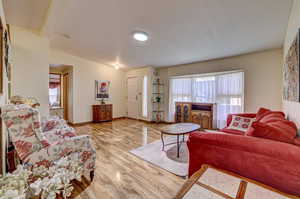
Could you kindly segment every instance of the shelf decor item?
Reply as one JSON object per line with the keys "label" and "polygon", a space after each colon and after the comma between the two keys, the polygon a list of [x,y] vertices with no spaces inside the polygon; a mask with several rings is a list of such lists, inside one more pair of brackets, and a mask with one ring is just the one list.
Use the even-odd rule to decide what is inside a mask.
{"label": "shelf decor item", "polygon": [[159,103],[160,103],[161,99],[161,97],[159,96],[156,97],[156,102]]}
{"label": "shelf decor item", "polygon": [[153,121],[158,123],[162,121],[163,121],[163,115],[164,111],[160,109],[163,109],[163,98],[164,94],[163,91],[164,85],[158,76],[155,80],[154,78],[153,85],[152,101],[153,103],[153,115],[152,119]]}
{"label": "shelf decor item", "polygon": [[96,99],[97,100],[101,101],[101,104],[105,104],[105,100],[108,100],[110,96],[109,93],[110,81],[105,80],[105,81],[100,80],[96,80],[95,83]]}

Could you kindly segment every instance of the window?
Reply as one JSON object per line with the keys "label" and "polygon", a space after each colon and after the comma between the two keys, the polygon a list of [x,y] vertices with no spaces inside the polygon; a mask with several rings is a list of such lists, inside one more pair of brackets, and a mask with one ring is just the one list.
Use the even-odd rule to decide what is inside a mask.
{"label": "window", "polygon": [[50,74],[49,77],[49,103],[50,107],[54,108],[55,107],[61,107],[61,75],[59,74]]}
{"label": "window", "polygon": [[217,113],[216,120],[218,128],[223,128],[226,123],[227,115],[231,113],[236,113],[243,112],[244,88],[244,72],[232,72],[228,73],[224,73],[202,75],[189,77],[173,78],[170,79],[169,110],[169,120],[172,121],[174,120],[175,108],[175,102],[179,101],[207,103],[217,103]]}
{"label": "window", "polygon": [[147,76],[144,76],[143,81],[143,101],[142,112],[142,116],[146,118],[148,117],[147,102],[147,92],[148,80]]}

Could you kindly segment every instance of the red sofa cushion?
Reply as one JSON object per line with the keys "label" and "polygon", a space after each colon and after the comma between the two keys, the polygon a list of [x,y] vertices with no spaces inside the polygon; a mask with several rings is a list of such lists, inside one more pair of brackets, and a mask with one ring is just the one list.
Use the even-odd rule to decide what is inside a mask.
{"label": "red sofa cushion", "polygon": [[277,111],[269,111],[264,113],[260,116],[261,117],[255,120],[258,121],[262,123],[267,123],[272,121],[281,120],[285,120],[285,114],[283,112]]}
{"label": "red sofa cushion", "polygon": [[294,144],[297,145],[299,145],[300,147],[300,137],[296,137],[294,140]]}
{"label": "red sofa cushion", "polygon": [[263,116],[267,113],[271,111],[270,109],[262,108],[260,108],[257,113],[256,116],[256,120],[260,120],[262,117]]}
{"label": "red sofa cushion", "polygon": [[252,127],[254,129],[250,131],[246,134],[251,136],[265,138],[283,142],[291,143],[294,144],[297,133],[297,129],[296,124],[292,122],[287,120],[274,120],[276,121],[272,121],[265,123],[264,123],[260,121],[252,123]]}
{"label": "red sofa cushion", "polygon": [[226,128],[221,129],[220,131],[223,132],[231,134],[239,135],[243,135],[246,134],[242,131],[233,129],[230,129],[226,127]]}

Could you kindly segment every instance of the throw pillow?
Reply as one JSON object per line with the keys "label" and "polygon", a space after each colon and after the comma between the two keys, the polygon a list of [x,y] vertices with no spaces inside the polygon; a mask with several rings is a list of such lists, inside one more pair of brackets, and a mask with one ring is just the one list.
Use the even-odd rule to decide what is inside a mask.
{"label": "throw pillow", "polygon": [[243,117],[235,115],[233,115],[232,120],[230,124],[227,129],[232,129],[241,131],[246,132],[249,130],[252,124],[255,120],[255,118]]}
{"label": "throw pillow", "polygon": [[278,121],[273,121],[266,123],[258,122],[260,121],[253,122],[252,126],[253,130],[247,133],[247,135],[256,137],[260,137],[288,143],[295,143],[295,139],[297,134],[297,128],[294,122],[293,122],[286,120],[276,120]]}
{"label": "throw pillow", "polygon": [[260,119],[255,120],[258,121],[262,123],[266,123],[279,120],[285,120],[285,114],[283,112],[277,111],[271,111],[264,113],[260,118]]}
{"label": "throw pillow", "polygon": [[256,116],[256,120],[260,120],[262,117],[263,116],[267,113],[271,111],[271,110],[264,108],[260,108],[257,113]]}

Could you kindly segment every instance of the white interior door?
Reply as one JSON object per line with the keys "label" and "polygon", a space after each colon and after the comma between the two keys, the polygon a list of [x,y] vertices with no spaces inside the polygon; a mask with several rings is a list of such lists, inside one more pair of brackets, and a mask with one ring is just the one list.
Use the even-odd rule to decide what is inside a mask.
{"label": "white interior door", "polygon": [[129,118],[138,119],[139,111],[139,107],[138,90],[138,78],[134,77],[132,78],[128,78],[127,82],[128,94],[127,92],[128,100],[128,107],[127,105],[128,111],[128,116]]}

